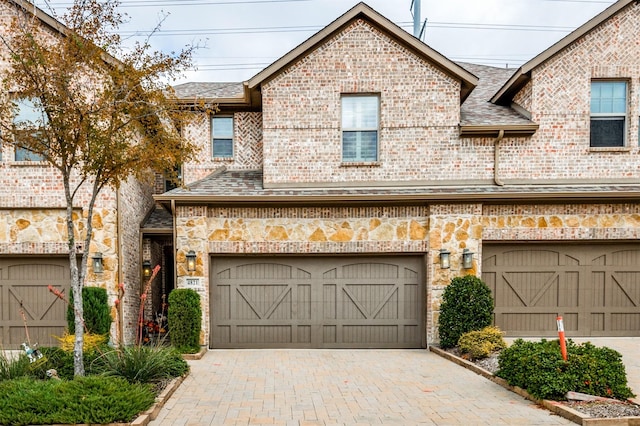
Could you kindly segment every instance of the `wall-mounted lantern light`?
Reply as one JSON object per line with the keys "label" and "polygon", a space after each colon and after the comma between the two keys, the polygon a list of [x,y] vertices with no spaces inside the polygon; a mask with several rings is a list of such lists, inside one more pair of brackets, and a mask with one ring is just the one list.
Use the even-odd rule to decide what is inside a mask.
{"label": "wall-mounted lantern light", "polygon": [[468,249],[466,247],[463,251],[462,256],[462,267],[465,269],[471,269],[473,266],[473,255],[475,254]]}
{"label": "wall-mounted lantern light", "polygon": [[440,249],[439,257],[440,261],[440,267],[443,269],[449,269],[450,267],[450,251],[449,251],[445,249]]}
{"label": "wall-mounted lantern light", "polygon": [[144,260],[142,263],[142,271],[143,275],[145,278],[149,278],[151,275],[151,262],[148,260]]}
{"label": "wall-mounted lantern light", "polygon": [[102,253],[98,252],[96,252],[92,257],[92,264],[93,272],[97,274],[103,273],[104,269],[103,268],[103,258]]}
{"label": "wall-mounted lantern light", "polygon": [[191,250],[186,254],[187,268],[187,270],[191,272],[196,270],[196,255],[195,251]]}

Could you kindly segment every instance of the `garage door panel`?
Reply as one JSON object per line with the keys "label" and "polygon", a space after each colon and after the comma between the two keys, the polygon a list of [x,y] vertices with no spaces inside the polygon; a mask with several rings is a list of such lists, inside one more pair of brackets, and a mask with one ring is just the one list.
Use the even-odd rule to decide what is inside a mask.
{"label": "garage door panel", "polygon": [[64,294],[68,294],[70,286],[68,259],[52,257],[28,257],[23,258],[0,258],[0,344],[7,349],[17,349],[21,343],[27,341],[27,337],[22,316],[24,315],[28,326],[29,338],[32,344],[37,343],[42,346],[55,346],[59,342],[53,337],[62,335],[67,324],[66,317],[66,303],[52,295],[47,288],[49,284]]}
{"label": "garage door panel", "polygon": [[557,336],[555,316],[563,315],[565,330],[569,336],[640,336],[640,328],[637,322],[640,315],[640,245],[632,243],[614,244],[579,244],[550,249],[547,244],[488,244],[484,246],[483,276],[494,296],[495,307],[494,312],[495,324],[504,330],[508,336]]}
{"label": "garage door panel", "polygon": [[[229,258],[212,259],[212,287],[211,346],[219,347],[422,347],[422,308],[421,257],[359,258],[341,257],[286,257],[265,259]],[[242,305],[225,294],[230,291],[233,297],[234,289],[243,301]],[[222,277],[217,271],[231,270]]]}

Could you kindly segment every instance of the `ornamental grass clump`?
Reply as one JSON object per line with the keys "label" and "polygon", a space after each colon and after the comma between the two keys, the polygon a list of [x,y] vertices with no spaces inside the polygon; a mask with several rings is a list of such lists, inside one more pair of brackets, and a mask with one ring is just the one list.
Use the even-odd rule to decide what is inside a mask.
{"label": "ornamental grass clump", "polygon": [[521,387],[538,399],[564,400],[568,391],[579,392],[599,396],[624,400],[634,396],[628,385],[621,353],[606,347],[597,347],[588,342],[579,345],[570,340],[567,341],[567,361],[563,360],[558,340],[532,342],[518,339],[509,347],[501,351],[499,358],[499,369],[495,375],[506,380],[511,385]]}
{"label": "ornamental grass clump", "polygon": [[481,279],[472,275],[454,278],[449,285],[445,288],[440,308],[439,329],[440,346],[445,349],[455,347],[461,335],[470,331],[479,330],[491,325],[493,313],[493,299],[491,291]]}
{"label": "ornamental grass clump", "polygon": [[181,353],[174,348],[168,347],[158,347],[139,345],[134,345],[110,350],[99,357],[91,364],[91,369],[106,375],[124,378],[131,383],[157,383],[164,380],[182,376],[188,372],[189,368]]}

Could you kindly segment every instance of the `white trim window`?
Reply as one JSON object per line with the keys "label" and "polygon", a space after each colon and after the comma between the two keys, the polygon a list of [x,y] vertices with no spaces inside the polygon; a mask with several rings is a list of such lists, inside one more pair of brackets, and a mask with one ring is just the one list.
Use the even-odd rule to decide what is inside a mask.
{"label": "white trim window", "polygon": [[211,128],[212,134],[212,154],[213,158],[233,158],[234,125],[234,120],[232,116],[213,116]]}
{"label": "white trim window", "polygon": [[626,138],[627,128],[627,81],[604,81],[592,81],[591,86],[591,113],[590,136],[590,147],[624,147]]}
{"label": "white trim window", "polygon": [[44,137],[41,127],[43,123],[46,123],[46,118],[40,105],[39,100],[26,98],[19,98],[14,101],[17,107],[17,113],[13,120],[13,124],[16,129],[15,152],[15,161],[44,161],[44,157],[41,154],[35,153],[21,146],[20,145],[20,134],[31,134],[31,137]]}
{"label": "white trim window", "polygon": [[344,95],[342,98],[342,162],[373,162],[378,161],[379,110],[379,96],[375,95]]}

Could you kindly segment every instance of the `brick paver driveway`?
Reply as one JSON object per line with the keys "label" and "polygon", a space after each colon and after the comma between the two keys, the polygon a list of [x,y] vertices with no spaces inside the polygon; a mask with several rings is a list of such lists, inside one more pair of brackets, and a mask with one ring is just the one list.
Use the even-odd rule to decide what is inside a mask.
{"label": "brick paver driveway", "polygon": [[489,381],[426,350],[290,350],[210,350],[200,361],[190,361],[191,373],[166,404],[152,425],[370,425],[380,424],[401,425],[419,425],[541,424],[548,425],[572,423],[545,410]]}

